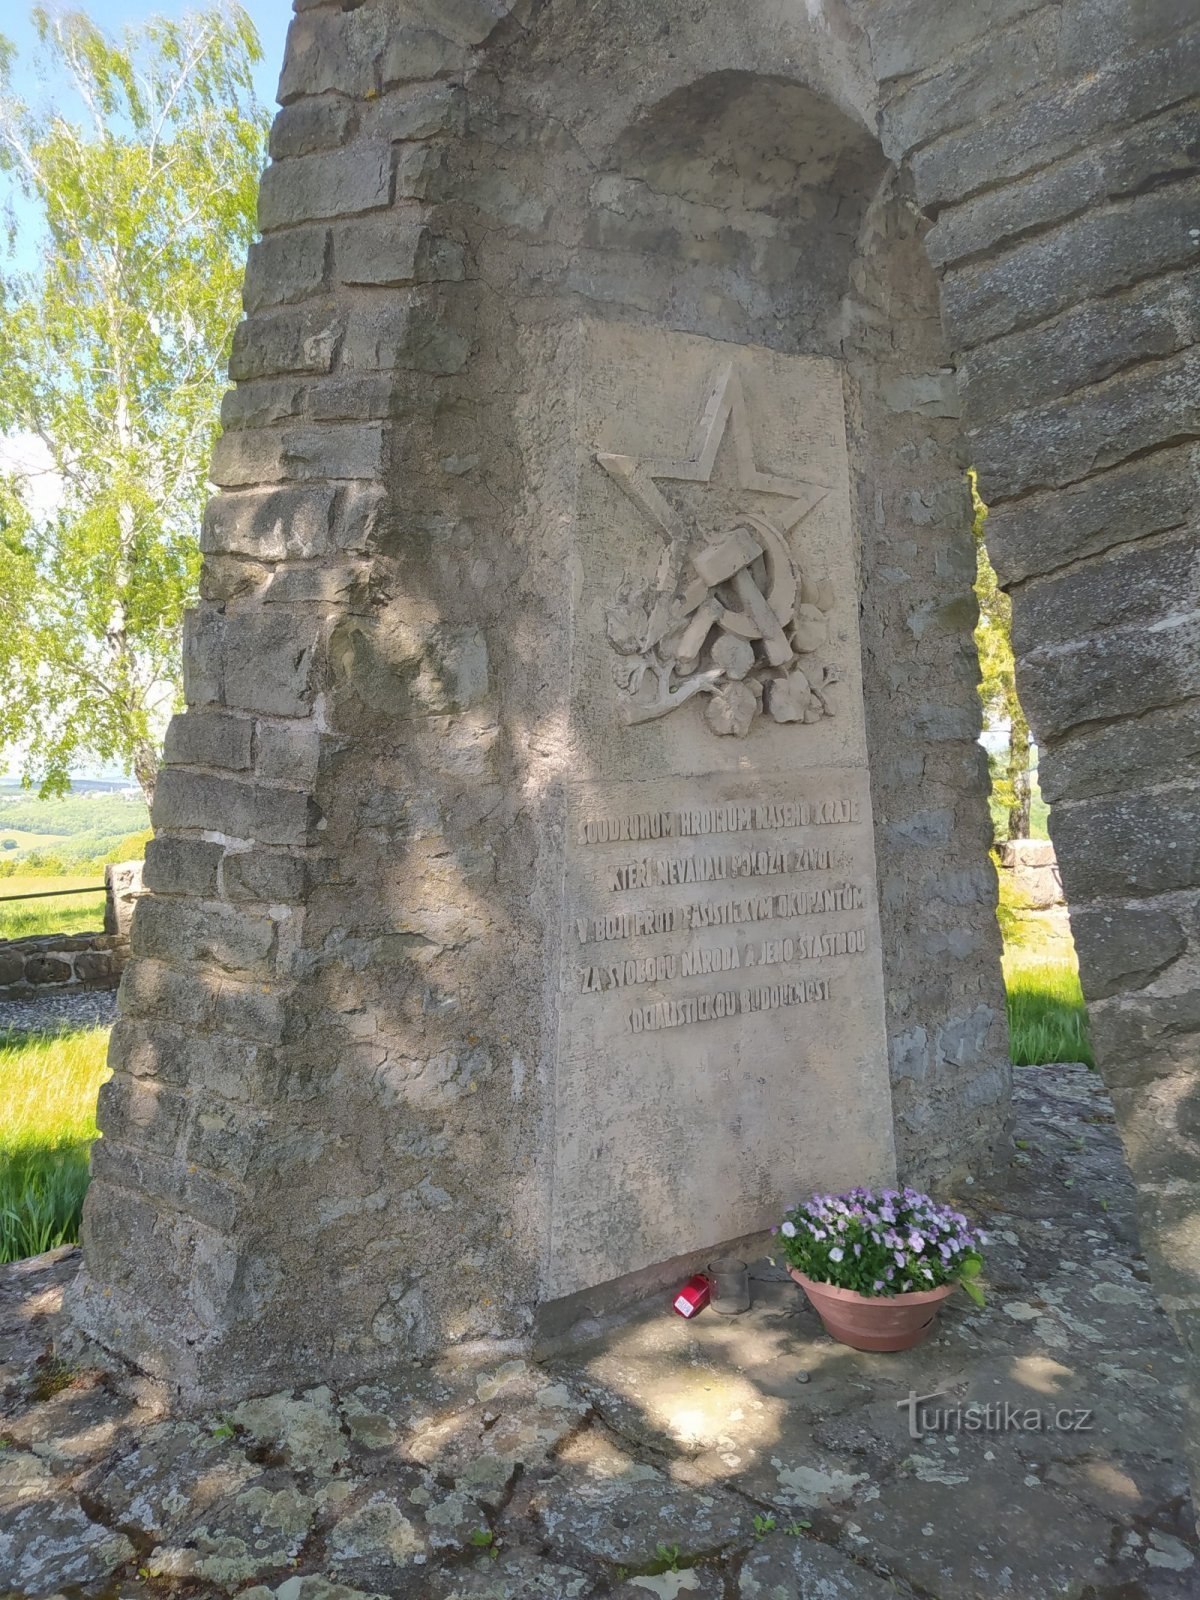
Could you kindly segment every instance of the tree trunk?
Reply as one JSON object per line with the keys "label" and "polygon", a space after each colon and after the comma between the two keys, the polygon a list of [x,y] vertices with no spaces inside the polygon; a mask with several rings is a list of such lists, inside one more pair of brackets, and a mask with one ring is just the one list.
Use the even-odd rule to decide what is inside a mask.
{"label": "tree trunk", "polygon": [[145,796],[148,807],[152,807],[159,764],[158,751],[155,744],[147,740],[141,740],[135,748],[133,758],[133,773]]}
{"label": "tree trunk", "polygon": [[1014,698],[1011,720],[1008,762],[1008,775],[1011,797],[1008,821],[1008,836],[1011,840],[1028,838],[1030,829],[1031,793],[1031,742],[1029,725],[1022,710]]}

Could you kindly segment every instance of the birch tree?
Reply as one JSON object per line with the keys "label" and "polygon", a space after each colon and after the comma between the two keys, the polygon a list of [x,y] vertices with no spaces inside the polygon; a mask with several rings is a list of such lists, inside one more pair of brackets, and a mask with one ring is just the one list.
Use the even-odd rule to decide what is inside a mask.
{"label": "birch tree", "polygon": [[985,530],[988,508],[979,495],[974,469],[968,475],[973,508],[973,530],[977,567],[975,590],[981,612],[975,634],[981,672],[979,692],[988,726],[1007,723],[1009,736],[1003,776],[994,783],[996,796],[1007,815],[1008,839],[1028,838],[1030,832],[1032,735],[1017,692],[1011,634],[1011,599],[1000,587],[985,546]]}
{"label": "birch tree", "polygon": [[180,630],[199,575],[198,529],[247,249],[253,235],[257,182],[264,161],[267,118],[256,102],[251,74],[261,52],[253,26],[240,6],[230,4],[169,21],[157,18],[114,39],[82,13],[33,10],[48,103],[26,103],[13,91],[14,48],[0,37],[0,182],[8,185],[7,255],[0,269],[0,435],[35,446],[54,488],[49,500],[28,470],[7,472],[0,484],[0,746],[21,750],[25,778],[50,795],[67,789],[71,766],[88,757],[122,762],[152,799],[162,727],[180,699]]}

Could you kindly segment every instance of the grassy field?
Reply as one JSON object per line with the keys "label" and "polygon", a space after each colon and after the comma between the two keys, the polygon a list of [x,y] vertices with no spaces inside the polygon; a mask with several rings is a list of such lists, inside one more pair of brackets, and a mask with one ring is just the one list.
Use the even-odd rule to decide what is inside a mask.
{"label": "grassy field", "polygon": [[1015,1066],[1063,1062],[1083,1062],[1094,1065],[1084,1000],[1074,959],[1053,958],[1017,948],[1005,951],[1004,962],[1011,1057]]}
{"label": "grassy field", "polygon": [[108,1029],[91,1029],[53,1038],[0,1035],[0,1233],[0,1263],[21,1258],[76,1240],[88,1173],[88,1148],[96,1134],[95,1109],[99,1086],[108,1075],[105,1063]]}
{"label": "grassy field", "polygon": [[41,833],[5,826],[3,822],[3,815],[0,811],[0,861],[10,858],[15,861],[33,851],[45,848],[52,848],[62,842],[62,836],[50,833]]}
{"label": "grassy field", "polygon": [[[47,933],[68,933],[99,931],[104,925],[105,894],[102,889],[95,893],[29,900],[6,901],[0,898],[0,939],[12,939]],[[28,874],[0,877],[0,896],[42,893],[47,890],[88,887],[103,880],[103,868],[96,868],[84,874],[55,877]]]}

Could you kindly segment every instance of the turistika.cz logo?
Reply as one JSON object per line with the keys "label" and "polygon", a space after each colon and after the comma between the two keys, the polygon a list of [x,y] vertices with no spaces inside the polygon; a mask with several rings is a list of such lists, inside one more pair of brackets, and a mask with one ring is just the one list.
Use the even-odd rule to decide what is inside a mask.
{"label": "turistika.cz logo", "polygon": [[911,1389],[906,1398],[896,1402],[897,1409],[907,1410],[909,1437],[917,1441],[927,1434],[976,1433],[991,1435],[1013,1433],[1090,1432],[1094,1426],[1094,1412],[1083,1408],[1060,1408],[1045,1410],[1010,1401],[936,1403],[947,1398],[942,1390],[921,1396]]}

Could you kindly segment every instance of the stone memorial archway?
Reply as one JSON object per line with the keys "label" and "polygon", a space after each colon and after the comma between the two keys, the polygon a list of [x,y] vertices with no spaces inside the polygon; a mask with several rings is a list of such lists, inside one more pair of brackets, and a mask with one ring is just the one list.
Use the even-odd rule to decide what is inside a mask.
{"label": "stone memorial archway", "polygon": [[934,1182],[989,1159],[1004,1131],[1008,1091],[983,762],[978,746],[961,392],[1000,575],[1014,587],[1014,630],[1104,1070],[1115,1094],[1161,1292],[1186,1338],[1195,1336],[1195,634],[1188,372],[1191,179],[1179,154],[1191,45],[1171,7],[904,5],[505,5],[502,0],[388,0],[351,9],[306,4],[292,29],[214,478],[202,594],[186,643],[188,714],[172,726],[88,1208],[78,1319],[107,1343],[195,1396],[360,1374],[448,1341],[519,1338],[577,1294],[762,1227],[786,1188],[900,1172]]}

